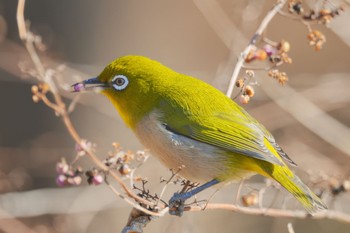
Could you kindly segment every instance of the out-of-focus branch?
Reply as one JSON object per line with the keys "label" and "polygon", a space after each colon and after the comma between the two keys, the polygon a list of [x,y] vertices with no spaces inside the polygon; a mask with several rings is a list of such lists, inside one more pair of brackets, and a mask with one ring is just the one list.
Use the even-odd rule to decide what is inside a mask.
{"label": "out-of-focus branch", "polygon": [[[301,95],[296,92],[293,88],[287,85],[283,88],[277,87],[270,82],[264,83],[261,83],[261,87],[270,98],[280,107],[290,114],[295,118],[303,125],[318,135],[318,136],[334,146],[349,156],[350,156],[350,147],[349,143],[350,133],[350,129],[344,124],[336,120],[310,101]],[[303,108],[302,112],[300,108]]]}
{"label": "out-of-focus branch", "polygon": [[38,74],[37,78],[41,81],[45,81],[50,87],[50,89],[54,95],[55,98],[61,98],[57,95],[57,89],[51,77],[47,75],[45,75],[45,69],[42,64],[34,46],[34,35],[31,33],[27,31],[27,29],[24,17],[25,1],[26,0],[19,0],[17,10],[17,15],[16,13],[17,19],[18,27],[20,38],[23,42],[24,43],[33,63],[38,73]]}
{"label": "out-of-focus branch", "polygon": [[37,232],[31,229],[24,224],[20,221],[14,218],[10,215],[1,209],[0,210],[0,215],[2,216],[6,216],[6,219],[0,219],[0,231],[5,233],[16,232],[22,232],[33,233],[37,233]]}

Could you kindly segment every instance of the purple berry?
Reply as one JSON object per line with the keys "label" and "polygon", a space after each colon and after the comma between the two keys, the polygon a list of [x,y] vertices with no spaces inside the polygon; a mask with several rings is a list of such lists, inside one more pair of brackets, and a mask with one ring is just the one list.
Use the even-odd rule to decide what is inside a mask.
{"label": "purple berry", "polygon": [[268,44],[267,44],[265,45],[264,45],[263,49],[266,53],[268,56],[274,55],[278,53],[276,52],[278,52],[276,48]]}
{"label": "purple berry", "polygon": [[69,167],[68,164],[67,164],[64,162],[58,162],[56,165],[56,170],[58,174],[65,174],[69,171]]}
{"label": "purple berry", "polygon": [[91,183],[95,185],[99,185],[104,182],[104,178],[103,176],[98,174],[99,175],[96,175],[92,178]]}
{"label": "purple berry", "polygon": [[67,178],[66,176],[61,174],[62,175],[57,176],[56,181],[57,185],[61,187],[65,186],[66,184]]}
{"label": "purple berry", "polygon": [[77,83],[73,85],[73,88],[74,92],[79,92],[85,88],[84,84],[82,83]]}

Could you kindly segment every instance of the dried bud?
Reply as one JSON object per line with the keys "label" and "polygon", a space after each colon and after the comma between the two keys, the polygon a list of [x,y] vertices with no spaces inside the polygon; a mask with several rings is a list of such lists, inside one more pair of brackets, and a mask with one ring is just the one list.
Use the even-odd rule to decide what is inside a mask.
{"label": "dried bud", "polygon": [[287,53],[283,53],[279,56],[281,56],[281,59],[283,63],[290,64],[292,63],[292,59],[289,57]]}
{"label": "dried bud", "polygon": [[281,40],[277,47],[278,50],[283,53],[288,53],[290,50],[290,43],[288,41],[282,40]]}
{"label": "dried bud", "polygon": [[246,72],[245,72],[248,77],[250,78],[254,78],[255,74],[253,70],[246,70]]}
{"label": "dried bud", "polygon": [[280,63],[282,60],[281,56],[279,55],[272,55],[269,57],[269,61],[274,64]]}
{"label": "dried bud", "polygon": [[329,185],[331,189],[337,189],[339,188],[341,184],[340,184],[339,180],[333,177],[329,179]]}
{"label": "dried bud", "polygon": [[119,171],[121,175],[128,175],[131,171],[130,167],[126,164],[122,164],[124,165],[120,166]]}
{"label": "dried bud", "polygon": [[312,46],[314,46],[316,51],[319,51],[322,47],[325,42],[326,42],[326,38],[324,34],[321,32],[317,30],[311,30],[307,37],[309,41],[309,45]]}
{"label": "dried bud", "polygon": [[255,58],[255,50],[251,50],[248,54],[245,60],[245,62],[249,63],[250,62],[254,60]]}
{"label": "dried bud", "polygon": [[112,145],[114,148],[116,152],[117,150],[117,152],[121,150],[121,147],[119,143],[115,142],[113,142]]}
{"label": "dried bud", "polygon": [[344,190],[345,191],[349,191],[350,189],[350,181],[348,180],[344,180],[342,184],[342,186]]}
{"label": "dried bud", "polygon": [[323,16],[329,15],[333,13],[332,12],[330,9],[321,9],[319,12],[320,15]]}
{"label": "dried bud", "polygon": [[284,72],[280,72],[279,70],[275,69],[271,69],[270,71],[269,69],[268,76],[273,78],[277,80],[281,85],[283,85],[288,81],[288,77],[286,73]]}
{"label": "dried bud", "polygon": [[294,13],[301,14],[305,11],[304,10],[302,7],[302,0],[290,0],[288,4],[288,10],[290,13]]}
{"label": "dried bud", "polygon": [[56,166],[56,172],[59,174],[67,174],[69,170],[69,165],[64,161],[66,160],[62,160],[62,161],[57,163]]}
{"label": "dried bud", "polygon": [[249,63],[250,62],[256,59],[261,61],[266,60],[267,56],[267,55],[266,51],[262,49],[258,49],[255,47],[254,46],[248,54],[245,60],[245,62]]}
{"label": "dried bud", "polygon": [[337,195],[342,192],[344,191],[342,185],[339,180],[333,177],[329,179],[329,185],[331,192],[333,195]]}
{"label": "dried bud", "polygon": [[123,156],[124,163],[130,163],[133,159],[134,161],[134,155],[132,151],[126,151],[128,152],[124,153],[124,158]]}
{"label": "dried bud", "polygon": [[331,15],[324,15],[323,17],[322,15],[321,21],[323,24],[327,24],[330,23],[333,18],[333,16]]}
{"label": "dried bud", "polygon": [[75,150],[76,150],[78,156],[83,156],[87,153],[86,152],[85,150],[89,150],[93,148],[93,144],[90,142],[84,139],[82,139],[80,144],[77,143],[75,146]]}
{"label": "dried bud", "polygon": [[37,95],[33,95],[32,98],[32,99],[34,103],[38,103],[40,100],[40,99]]}
{"label": "dried bud", "polygon": [[243,205],[247,207],[249,206],[256,205],[258,202],[258,194],[255,192],[253,192],[246,195],[243,195],[241,200]]}
{"label": "dried bud", "polygon": [[253,97],[255,93],[255,92],[252,86],[248,85],[247,85],[244,90],[244,93],[250,97]]}
{"label": "dried bud", "polygon": [[75,176],[70,179],[69,180],[69,184],[77,186],[81,184],[82,180],[82,177],[78,175],[76,176]]}
{"label": "dried bud", "polygon": [[140,182],[144,179],[140,176],[135,176],[134,179],[135,182]]}
{"label": "dried bud", "polygon": [[242,96],[241,94],[239,98],[240,102],[240,103],[244,104],[248,104],[250,99],[251,98],[247,95],[242,94]]}
{"label": "dried bud", "polygon": [[39,85],[38,86],[42,93],[45,94],[49,91],[49,88],[48,84],[44,83],[39,83]]}
{"label": "dried bud", "polygon": [[31,87],[32,94],[33,93],[34,94],[38,93],[39,89],[38,86],[34,85]]}
{"label": "dried bud", "polygon": [[267,56],[267,54],[264,50],[260,49],[258,49],[255,53],[254,58],[259,60],[262,61],[266,60]]}
{"label": "dried bud", "polygon": [[288,77],[286,73],[284,72],[280,72],[277,78],[278,81],[280,85],[284,85],[288,80]]}
{"label": "dried bud", "polygon": [[145,162],[145,161],[148,157],[148,151],[146,150],[138,150],[136,153],[136,160],[139,162]]}
{"label": "dried bud", "polygon": [[244,83],[244,80],[242,79],[238,79],[235,84],[236,86],[236,87],[240,88],[243,87]]}

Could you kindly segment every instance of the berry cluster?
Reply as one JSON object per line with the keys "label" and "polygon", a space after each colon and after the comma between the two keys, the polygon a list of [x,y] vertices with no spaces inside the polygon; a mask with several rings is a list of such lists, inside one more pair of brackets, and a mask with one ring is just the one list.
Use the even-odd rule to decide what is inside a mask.
{"label": "berry cluster", "polygon": [[[98,185],[106,181],[107,177],[106,176],[108,172],[104,170],[94,168],[84,171],[80,166],[74,167],[75,163],[82,157],[85,156],[88,150],[93,150],[95,146],[91,143],[83,139],[80,144],[75,146],[76,155],[75,159],[69,165],[64,158],[56,164],[56,170],[58,175],[56,181],[59,186],[80,185],[82,182],[82,176],[84,172],[87,179],[88,184],[93,185]],[[146,151],[138,151],[134,153],[130,151],[123,151],[119,144],[113,143],[114,152],[109,152],[108,158],[102,161],[107,168],[109,169],[118,171],[120,175],[128,178],[134,170],[144,163],[147,159],[149,155]],[[134,180],[136,180],[139,178],[135,177]]]}
{"label": "berry cluster", "polygon": [[[288,54],[291,48],[291,44],[286,40],[283,39],[278,42],[275,42],[263,36],[260,47],[255,44],[257,40],[255,40],[254,44],[250,44],[250,50],[245,58],[243,68],[247,69],[244,77],[239,78],[236,82],[236,87],[240,88],[239,94],[236,96],[242,104],[247,104],[254,95],[254,91],[253,86],[257,84],[255,80],[252,84],[251,80],[254,75],[254,71],[260,70],[267,72],[268,77],[275,79],[279,84],[284,85],[288,80],[288,76],[286,72],[281,71],[276,67],[286,64],[291,64],[292,60]],[[326,41],[326,36],[320,31],[312,28],[310,24],[327,24],[342,12],[344,8],[343,4],[338,6],[328,0],[320,1],[314,6],[314,9],[305,10],[305,8],[302,0],[289,0],[287,5],[288,13],[281,10],[278,12],[283,16],[297,20],[307,27],[308,31],[307,37],[309,45],[313,47],[317,51],[322,49]],[[254,66],[246,66],[254,62],[259,62],[260,66],[255,64]],[[261,67],[261,62],[265,62],[263,67]],[[247,74],[248,71],[251,74]]]}

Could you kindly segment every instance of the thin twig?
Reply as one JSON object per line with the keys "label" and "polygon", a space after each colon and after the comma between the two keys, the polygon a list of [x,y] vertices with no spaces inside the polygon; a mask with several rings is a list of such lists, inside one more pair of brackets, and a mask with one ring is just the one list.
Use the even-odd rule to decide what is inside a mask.
{"label": "thin twig", "polygon": [[168,185],[181,170],[182,169],[181,167],[175,172],[172,171],[172,174],[170,178],[168,179],[163,187],[158,199],[156,203],[157,206],[159,202],[162,198]]}
{"label": "thin twig", "polygon": [[288,233],[295,233],[293,226],[291,222],[290,221],[287,225]]}
{"label": "thin twig", "polygon": [[241,192],[245,181],[245,179],[243,179],[239,182],[241,183],[239,184],[235,200],[235,204],[238,204]]}
{"label": "thin twig", "polygon": [[67,109],[68,113],[72,113],[73,112],[75,108],[77,103],[79,102],[81,94],[80,96],[79,94],[75,96],[69,105]]}
{"label": "thin twig", "polygon": [[148,210],[145,208],[141,207],[141,206],[136,204],[126,197],[116,190],[113,186],[108,183],[107,184],[107,185],[111,190],[114,194],[129,204],[134,208],[143,212],[151,216],[157,216],[159,217],[164,215],[164,212],[157,213],[157,212],[152,211]]}

